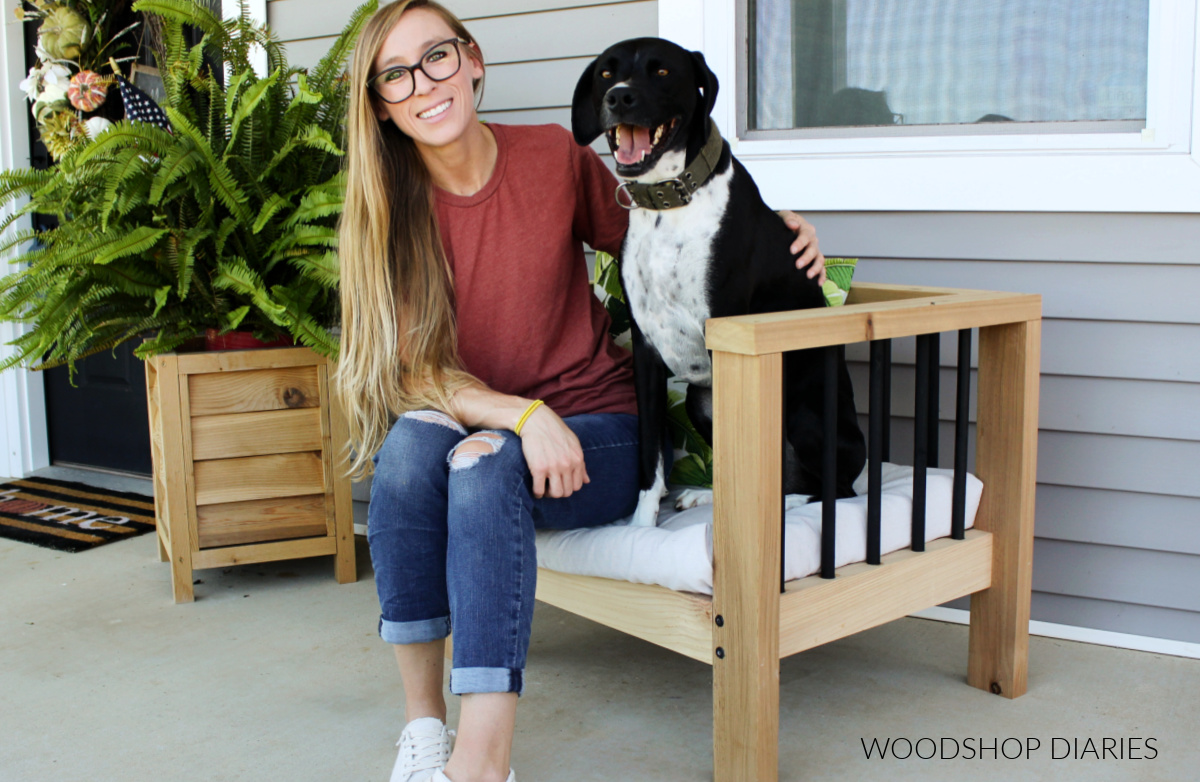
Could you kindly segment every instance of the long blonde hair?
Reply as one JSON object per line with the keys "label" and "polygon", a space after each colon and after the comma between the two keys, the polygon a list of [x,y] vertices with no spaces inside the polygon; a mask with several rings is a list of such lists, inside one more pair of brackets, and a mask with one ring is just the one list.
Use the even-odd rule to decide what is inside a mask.
{"label": "long blonde hair", "polygon": [[[356,454],[349,471],[357,478],[372,473],[372,456],[379,450],[396,416],[410,410],[431,408],[449,411],[451,394],[472,382],[458,358],[452,280],[438,230],[432,179],[413,141],[392,123],[379,121],[367,83],[383,42],[404,13],[413,8],[426,8],[440,14],[458,37],[471,43],[465,55],[483,61],[475,40],[452,13],[432,0],[397,0],[378,10],[365,25],[356,46],[350,73],[350,98],[347,122],[347,192],[339,229],[341,332],[340,356],[333,380],[348,420],[349,437]],[[482,79],[472,85],[478,95]]]}

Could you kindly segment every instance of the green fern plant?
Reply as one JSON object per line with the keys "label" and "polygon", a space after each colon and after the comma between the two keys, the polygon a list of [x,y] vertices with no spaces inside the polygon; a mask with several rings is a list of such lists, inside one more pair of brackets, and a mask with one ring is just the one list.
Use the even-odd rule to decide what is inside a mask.
{"label": "green fern plant", "polygon": [[[336,222],[344,199],[343,150],[348,88],[343,69],[363,23],[374,10],[375,0],[357,9],[327,55],[311,70],[287,65],[284,49],[269,30],[250,21],[244,7],[240,18],[223,21],[200,4],[181,0],[138,0],[134,10],[163,17],[165,55],[159,61],[172,133],[148,124],[121,121],[66,156],[50,171],[16,170],[0,173],[0,204],[30,199],[0,224],[3,233],[19,216],[33,212],[58,216],[57,228],[17,231],[0,245],[0,255],[20,246],[19,271],[0,279],[0,318],[31,324],[0,369],[22,364],[38,369],[68,364],[131,339],[146,338],[134,352],[141,358],[172,350],[208,328],[249,330],[264,340],[288,335],[326,356],[335,357],[338,271]],[[254,46],[266,52],[266,75],[258,76],[250,64]],[[183,26],[199,29],[201,43],[189,47]]]}

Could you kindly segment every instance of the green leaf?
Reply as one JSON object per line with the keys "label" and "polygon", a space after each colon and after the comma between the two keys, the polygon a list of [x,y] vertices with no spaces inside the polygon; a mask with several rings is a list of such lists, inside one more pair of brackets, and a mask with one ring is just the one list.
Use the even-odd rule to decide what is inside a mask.
{"label": "green leaf", "polygon": [[149,195],[149,202],[156,205],[160,203],[167,187],[179,178],[188,174],[202,161],[202,154],[193,146],[176,146],[163,159],[155,176]]}
{"label": "green leaf", "polygon": [[308,88],[308,79],[306,73],[302,72],[297,75],[296,91],[286,111],[291,112],[297,107],[301,105],[309,105],[319,103],[322,97],[321,93],[313,91]]}
{"label": "green leaf", "polygon": [[289,200],[278,193],[273,193],[270,197],[263,205],[252,227],[252,231],[256,234],[260,233],[265,226],[275,214],[285,207],[290,205]]}
{"label": "green leaf", "polygon": [[713,480],[711,465],[706,465],[701,458],[693,454],[690,454],[676,462],[669,477],[669,481],[673,484],[706,488],[712,488]]}
{"label": "green leaf", "polygon": [[178,0],[138,0],[133,7],[134,11],[159,15],[178,23],[185,24],[200,28],[204,33],[219,36],[225,35],[222,20],[206,8],[203,4],[192,1]]}
{"label": "green leaf", "polygon": [[123,257],[143,252],[154,246],[163,235],[167,233],[168,229],[157,229],[151,226],[140,226],[114,241],[104,244],[102,250],[96,254],[93,262],[97,265],[104,265]]}
{"label": "green leaf", "polygon": [[232,290],[250,298],[255,306],[275,324],[287,327],[285,319],[286,307],[274,300],[265,288],[262,279],[248,267],[243,259],[237,257],[229,262],[218,264],[218,272],[213,283],[215,287]]}
{"label": "green leaf", "polygon": [[250,310],[250,305],[244,305],[229,312],[226,316],[226,330],[231,331],[237,329],[240,324]]}
{"label": "green leaf", "polygon": [[253,71],[245,70],[233,76],[229,81],[226,88],[225,117],[232,118],[234,110],[234,104],[237,100],[242,83],[247,79],[253,76]]}
{"label": "green leaf", "polygon": [[183,114],[168,106],[165,110],[177,132],[189,139],[201,153],[208,168],[207,172],[209,181],[222,204],[241,220],[247,223],[251,222],[250,214],[245,204],[246,197],[243,191],[238,187],[236,179],[225,163],[218,159],[204,136]]}
{"label": "green leaf", "polygon": [[160,288],[156,291],[154,296],[156,303],[156,305],[151,317],[157,317],[160,311],[165,305],[172,286],[168,285]]}
{"label": "green leaf", "polygon": [[73,166],[80,167],[97,158],[115,151],[132,148],[140,150],[143,154],[164,155],[173,145],[173,139],[170,133],[154,125],[126,120],[122,120],[115,123],[95,140],[85,145],[72,161]]}
{"label": "green leaf", "polygon": [[337,290],[340,280],[340,262],[337,252],[322,253],[291,257],[289,261],[292,265],[303,272],[305,276],[313,279],[325,286]]}
{"label": "green leaf", "polygon": [[343,213],[345,193],[313,188],[301,201],[299,206],[285,224],[287,228],[303,223]]}
{"label": "green leaf", "polygon": [[281,74],[281,70],[276,70],[268,78],[254,82],[237,101],[237,108],[232,120],[229,141],[230,147],[234,144],[237,138],[241,125],[252,113],[266,96],[269,89],[276,84]]}

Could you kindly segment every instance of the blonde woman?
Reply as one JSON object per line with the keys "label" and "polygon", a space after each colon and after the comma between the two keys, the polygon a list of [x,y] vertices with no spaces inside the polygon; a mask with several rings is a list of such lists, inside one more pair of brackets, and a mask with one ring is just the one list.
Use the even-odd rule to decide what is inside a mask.
{"label": "blonde woman", "polygon": [[[578,528],[610,522],[632,513],[638,494],[636,413],[630,357],[608,339],[608,317],[590,289],[581,242],[616,255],[628,224],[614,197],[616,181],[597,156],[558,126],[523,127],[481,124],[474,103],[484,74],[483,53],[460,21],[434,1],[400,0],[380,9],[365,26],[352,63],[348,137],[348,189],[340,233],[343,347],[335,380],[348,413],[357,474],[374,473],[368,523],[370,548],[381,608],[380,635],[393,645],[404,687],[406,715],[392,782],[514,782],[509,759],[531,628],[536,574],[534,528]],[[453,620],[455,641],[449,689],[462,697],[456,743],[452,755],[443,693],[444,645]],[[823,262],[811,226],[790,214],[800,266],[821,274]]]}

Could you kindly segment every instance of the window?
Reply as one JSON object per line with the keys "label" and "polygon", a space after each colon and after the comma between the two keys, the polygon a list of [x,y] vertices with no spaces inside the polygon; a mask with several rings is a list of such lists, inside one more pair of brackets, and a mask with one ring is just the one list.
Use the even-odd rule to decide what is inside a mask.
{"label": "window", "polygon": [[713,117],[771,206],[803,210],[1173,212],[1200,212],[1200,92],[1196,76],[1198,0],[719,0],[658,0],[659,35],[703,53],[721,83]]}
{"label": "window", "polygon": [[1139,131],[1145,126],[1148,49],[1149,0],[1095,0],[1086,3],[1063,0],[921,0],[753,0],[747,4],[750,28],[749,129],[902,127],[955,125],[953,132],[996,132],[997,128],[976,126],[1015,122],[1023,132]]}

